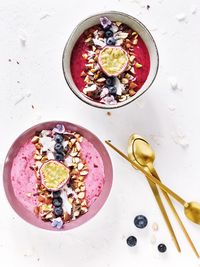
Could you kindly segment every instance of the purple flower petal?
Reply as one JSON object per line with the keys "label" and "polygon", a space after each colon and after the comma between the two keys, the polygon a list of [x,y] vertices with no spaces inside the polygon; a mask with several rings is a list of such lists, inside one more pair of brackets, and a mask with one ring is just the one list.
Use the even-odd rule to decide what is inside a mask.
{"label": "purple flower petal", "polygon": [[57,124],[55,128],[53,130],[54,133],[58,133],[63,134],[65,132],[65,128],[64,125],[60,124]]}
{"label": "purple flower petal", "polygon": [[111,26],[112,22],[106,17],[101,17],[100,20],[100,22],[102,26],[104,29],[110,26]]}

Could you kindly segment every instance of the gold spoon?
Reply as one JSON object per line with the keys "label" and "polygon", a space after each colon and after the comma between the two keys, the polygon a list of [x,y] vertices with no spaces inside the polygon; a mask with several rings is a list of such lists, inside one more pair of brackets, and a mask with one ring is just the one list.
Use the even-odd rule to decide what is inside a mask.
{"label": "gold spoon", "polygon": [[156,184],[162,189],[169,194],[175,199],[183,206],[184,206],[184,212],[187,218],[193,222],[197,224],[200,224],[200,203],[196,202],[187,202],[173,191],[168,187],[155,178],[155,177],[144,169],[141,165],[136,162],[131,160],[122,152],[117,148],[110,143],[112,142],[106,141],[105,140],[106,144],[107,144],[125,159],[132,165],[137,169],[141,171],[148,179]]}
{"label": "gold spoon", "polygon": [[[153,163],[155,159],[155,155],[149,143],[144,139],[138,135],[134,134],[130,136],[129,141],[128,152],[129,158],[133,160],[135,159],[138,163],[144,167],[148,167],[148,168],[153,176],[160,180],[160,179],[153,165]],[[163,194],[169,205],[172,211],[187,239],[197,257],[199,257],[199,255],[187,231],[178,214],[171,200],[166,192],[162,190]]]}
{"label": "gold spoon", "polygon": [[[137,145],[139,140],[140,136],[134,134],[130,136],[128,144],[128,156],[131,160],[136,161],[150,172],[146,163],[146,166],[145,164],[142,153],[145,148],[146,147],[142,147],[140,150],[140,146]],[[148,181],[155,198],[162,214],[167,226],[172,238],[172,239],[175,243],[175,245],[178,251],[181,252],[180,247],[175,234],[164,206],[158,190],[156,184],[148,180],[148,177],[147,179]],[[135,157],[138,153],[139,151],[139,157]],[[167,195],[166,192],[162,191]],[[140,163],[139,161],[140,159]],[[142,165],[141,163],[142,161]]]}

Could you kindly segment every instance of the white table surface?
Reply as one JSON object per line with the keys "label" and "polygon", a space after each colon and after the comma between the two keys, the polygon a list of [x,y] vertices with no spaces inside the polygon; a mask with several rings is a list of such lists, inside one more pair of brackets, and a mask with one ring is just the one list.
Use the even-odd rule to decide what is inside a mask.
{"label": "white table surface", "polygon": [[[13,141],[21,132],[38,122],[57,119],[75,122],[91,130],[103,140],[110,139],[126,152],[128,137],[133,131],[149,139],[157,155],[155,165],[164,182],[188,200],[200,200],[199,187],[200,109],[200,85],[199,72],[200,52],[199,48],[200,38],[200,2],[196,0],[153,0],[149,1],[135,0],[68,1],[0,0],[0,122],[1,126],[0,137],[0,153],[1,175],[5,155]],[[49,232],[34,228],[16,215],[6,200],[2,182],[0,189],[0,258],[3,266],[33,266],[49,267],[58,266],[83,267],[155,266],[199,266],[199,262],[195,257],[173,216],[170,216],[182,249],[181,255],[177,252],[147,183],[143,176],[134,170],[122,159],[108,148],[114,166],[114,181],[110,196],[102,210],[89,222],[77,229],[67,232]],[[64,45],[70,33],[80,20],[95,12],[104,10],[118,10],[126,12],[138,18],[150,29],[157,43],[160,55],[160,68],[157,78],[150,90],[133,103],[124,108],[112,111],[109,117],[106,111],[87,106],[74,96],[67,86],[62,73],[61,59]],[[200,227],[188,221],[184,216],[182,207],[175,203],[177,209],[197,247],[200,252]],[[138,230],[134,227],[133,220],[136,214],[144,214],[148,217],[149,225],[145,230]],[[126,245],[126,238],[132,234],[138,237],[137,247],[131,248]],[[156,245],[150,244],[153,233],[151,226],[153,222],[157,222],[160,228],[156,234]],[[166,243],[168,250],[163,256],[156,251],[158,242]],[[174,90],[171,86],[175,79],[178,88]],[[151,9],[145,8],[148,3]]]}

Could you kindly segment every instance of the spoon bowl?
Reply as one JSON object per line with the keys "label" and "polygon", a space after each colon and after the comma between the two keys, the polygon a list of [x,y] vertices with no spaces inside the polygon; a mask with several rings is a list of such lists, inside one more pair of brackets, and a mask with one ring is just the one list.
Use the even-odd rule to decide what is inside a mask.
{"label": "spoon bowl", "polygon": [[187,218],[193,222],[197,224],[200,224],[200,203],[196,202],[189,202],[184,205],[184,212]]}

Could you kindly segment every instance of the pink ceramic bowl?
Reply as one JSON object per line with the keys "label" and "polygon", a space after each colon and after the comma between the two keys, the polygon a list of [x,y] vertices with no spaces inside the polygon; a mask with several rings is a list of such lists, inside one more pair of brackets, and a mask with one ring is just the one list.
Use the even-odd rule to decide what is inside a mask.
{"label": "pink ceramic bowl", "polygon": [[112,163],[107,151],[101,141],[92,133],[86,129],[82,127],[68,122],[58,121],[51,121],[38,124],[30,128],[21,134],[15,141],[12,145],[6,157],[4,165],[3,178],[4,187],[7,198],[12,207],[16,212],[19,216],[29,223],[40,228],[48,230],[59,231],[52,227],[50,223],[44,222],[29,211],[19,202],[14,193],[11,178],[11,171],[13,160],[17,154],[21,146],[27,141],[31,139],[34,135],[36,131],[40,131],[44,129],[51,129],[57,124],[64,124],[65,128],[70,130],[79,132],[83,136],[88,139],[89,142],[91,142],[101,155],[103,162],[104,166],[105,178],[105,183],[102,191],[100,195],[97,199],[91,206],[88,212],[80,217],[76,220],[65,224],[61,230],[68,230],[79,226],[95,216],[98,211],[99,211],[106,201],[111,189],[113,176]]}

